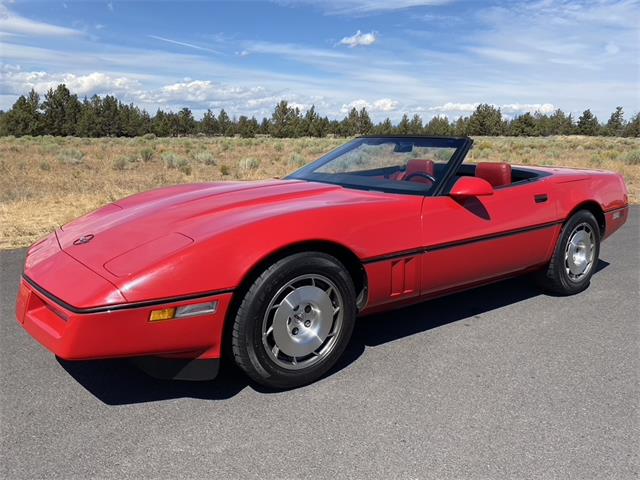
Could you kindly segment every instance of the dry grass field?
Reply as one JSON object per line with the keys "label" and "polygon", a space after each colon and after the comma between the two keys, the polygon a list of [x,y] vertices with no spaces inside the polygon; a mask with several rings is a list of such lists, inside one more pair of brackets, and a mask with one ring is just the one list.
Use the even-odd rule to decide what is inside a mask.
{"label": "dry grass field", "polygon": [[[0,139],[0,248],[5,249],[29,245],[58,226],[104,204],[134,193],[160,186],[179,183],[230,180],[253,180],[284,176],[343,143],[345,139],[197,138],[105,138],[5,137]],[[640,203],[640,139],[589,137],[568,137],[534,138],[484,137],[475,139],[475,145],[470,155],[472,161],[488,160],[509,162],[513,164],[579,167],[612,170],[623,174],[629,187],[632,202]]]}

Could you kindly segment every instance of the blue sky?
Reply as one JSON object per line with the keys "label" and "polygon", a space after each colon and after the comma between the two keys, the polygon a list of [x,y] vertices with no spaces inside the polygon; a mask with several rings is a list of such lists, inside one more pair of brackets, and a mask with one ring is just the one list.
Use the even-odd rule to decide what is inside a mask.
{"label": "blue sky", "polygon": [[498,105],[508,117],[535,110],[547,113],[557,107],[577,114],[589,106],[603,121],[618,104],[624,106],[628,117],[640,109],[640,0],[536,0],[532,1],[398,0],[283,0],[258,2],[240,1],[18,1],[0,1],[0,108],[8,109],[18,96],[33,87],[41,93],[63,81],[78,95],[112,94],[154,112],[156,108],[175,109],[188,105],[198,117],[204,110],[225,108],[230,114],[269,115],[279,99],[286,99],[304,110],[314,103],[320,113],[340,119],[351,106],[367,107],[376,120],[416,113],[427,119],[435,115],[461,116],[469,114],[479,102]]}

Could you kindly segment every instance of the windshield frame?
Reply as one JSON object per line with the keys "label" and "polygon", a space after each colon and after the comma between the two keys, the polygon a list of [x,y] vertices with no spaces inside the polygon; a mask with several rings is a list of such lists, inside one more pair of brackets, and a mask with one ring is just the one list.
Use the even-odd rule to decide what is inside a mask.
{"label": "windshield frame", "polygon": [[[285,179],[300,180],[338,185],[347,188],[394,193],[409,195],[436,196],[441,194],[443,189],[465,158],[473,143],[472,139],[468,137],[452,137],[408,135],[392,135],[390,136],[366,136],[358,137],[325,154],[317,160],[285,177]],[[327,178],[318,178],[321,174],[314,171],[350,151],[365,143],[375,145],[377,140],[381,144],[393,141],[401,142],[405,141],[426,141],[432,142],[434,148],[455,148],[454,152],[446,164],[446,170],[434,184],[426,188],[423,184],[404,185],[400,188],[395,188],[391,185],[384,185],[374,186],[344,181],[351,177],[355,179],[358,175],[338,174],[327,174]],[[405,182],[409,184],[413,182]]]}

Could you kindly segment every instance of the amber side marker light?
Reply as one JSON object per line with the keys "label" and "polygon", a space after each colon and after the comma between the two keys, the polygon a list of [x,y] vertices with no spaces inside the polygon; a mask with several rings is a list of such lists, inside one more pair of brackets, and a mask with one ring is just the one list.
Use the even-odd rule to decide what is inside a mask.
{"label": "amber side marker light", "polygon": [[157,322],[188,317],[197,316],[216,313],[218,305],[217,301],[202,303],[181,306],[176,308],[168,308],[151,311],[149,319],[150,322]]}

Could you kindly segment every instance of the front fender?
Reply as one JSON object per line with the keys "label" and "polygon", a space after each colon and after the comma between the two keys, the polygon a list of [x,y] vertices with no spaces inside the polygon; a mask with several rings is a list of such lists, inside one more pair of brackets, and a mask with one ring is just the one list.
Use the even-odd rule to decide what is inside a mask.
{"label": "front fender", "polygon": [[422,196],[398,196],[391,201],[367,204],[331,206],[297,211],[283,211],[266,215],[262,212],[240,211],[228,218],[207,227],[206,223],[200,222],[182,227],[181,233],[197,240],[193,245],[170,255],[132,277],[112,279],[128,300],[135,301],[231,290],[237,288],[252,269],[274,253],[293,245],[308,242],[328,242],[343,246],[351,251],[361,260],[385,254],[418,248],[421,243],[421,223],[420,216]]}

